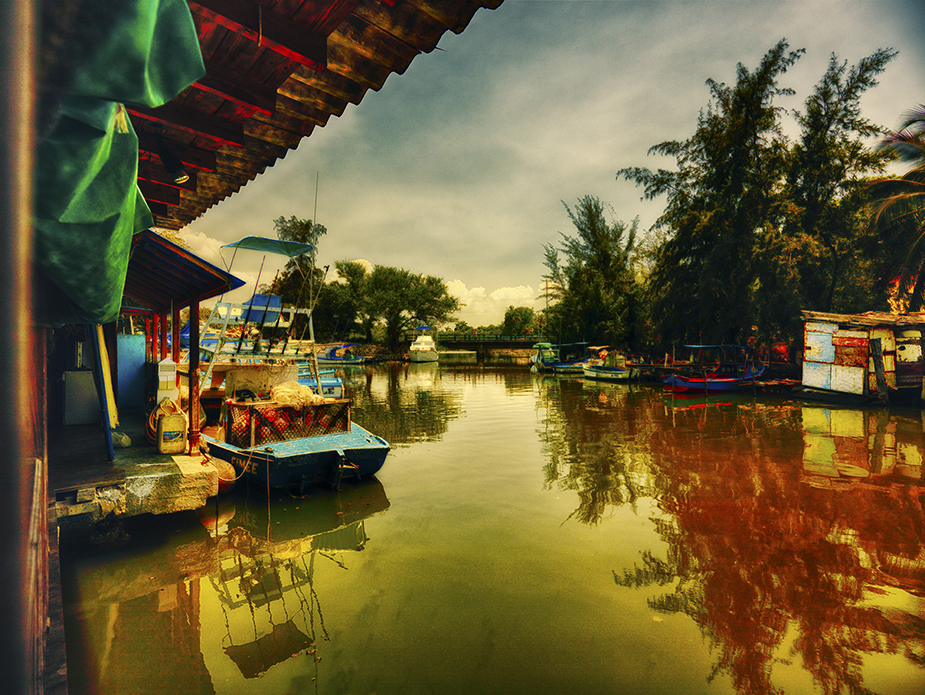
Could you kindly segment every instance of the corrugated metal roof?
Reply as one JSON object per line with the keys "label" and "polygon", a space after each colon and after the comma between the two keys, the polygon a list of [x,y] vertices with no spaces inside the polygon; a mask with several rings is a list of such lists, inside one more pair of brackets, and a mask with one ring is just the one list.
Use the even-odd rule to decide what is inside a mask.
{"label": "corrugated metal roof", "polygon": [[913,326],[925,324],[925,312],[899,314],[871,311],[858,314],[842,314],[808,311],[802,311],[803,321],[814,321],[863,326],[876,326],[880,325],[897,326]]}
{"label": "corrugated metal roof", "polygon": [[133,235],[130,259],[123,294],[123,305],[138,305],[162,313],[170,312],[171,308],[181,308],[187,306],[195,299],[201,301],[243,286],[244,281],[213,265],[151,230],[146,230]]}

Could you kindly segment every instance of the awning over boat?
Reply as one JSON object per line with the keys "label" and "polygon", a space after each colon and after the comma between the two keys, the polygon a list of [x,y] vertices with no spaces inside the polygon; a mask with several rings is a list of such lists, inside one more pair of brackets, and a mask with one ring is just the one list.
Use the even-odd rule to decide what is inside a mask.
{"label": "awning over boat", "polygon": [[249,236],[235,242],[221,246],[222,249],[229,248],[261,251],[267,253],[272,253],[294,257],[310,252],[312,248],[310,244],[299,242],[256,236]]}
{"label": "awning over boat", "polygon": [[117,320],[120,310],[133,232],[152,227],[153,218],[137,186],[138,140],[123,104],[152,108],[164,104],[205,74],[196,31],[188,5],[184,0],[125,0],[110,7],[106,12],[88,13],[82,19],[98,25],[78,27],[84,35],[93,35],[95,40],[84,43],[86,51],[72,56],[73,78],[60,94],[43,95],[43,102],[59,100],[59,116],[48,134],[39,134],[34,184],[33,221],[35,232],[34,259],[40,277],[47,278],[41,319],[50,323],[105,323]]}

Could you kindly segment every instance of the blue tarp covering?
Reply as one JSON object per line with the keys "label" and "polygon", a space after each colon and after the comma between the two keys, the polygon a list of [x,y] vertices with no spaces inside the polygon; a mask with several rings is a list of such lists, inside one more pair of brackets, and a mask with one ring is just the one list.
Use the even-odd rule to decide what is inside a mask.
{"label": "blue tarp covering", "polygon": [[248,323],[265,324],[272,324],[276,322],[282,306],[281,297],[278,295],[256,294],[243,306],[250,307],[245,313],[244,318]]}

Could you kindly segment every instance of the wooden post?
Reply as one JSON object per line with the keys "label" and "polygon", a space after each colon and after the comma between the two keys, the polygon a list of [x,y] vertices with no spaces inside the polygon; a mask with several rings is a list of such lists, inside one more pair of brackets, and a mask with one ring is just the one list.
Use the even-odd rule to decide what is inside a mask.
{"label": "wooden post", "polygon": [[189,436],[190,456],[198,455],[199,445],[199,412],[200,408],[199,391],[200,387],[199,382],[200,375],[199,354],[200,335],[199,326],[199,299],[193,299],[190,304],[190,342],[188,376],[189,392],[188,410],[189,418]]}
{"label": "wooden post", "polygon": [[889,399],[888,394],[888,389],[885,377],[882,352],[881,343],[881,338],[874,338],[869,341],[870,350],[874,365],[876,377],[878,399],[883,403],[887,403]]}
{"label": "wooden post", "polygon": [[[925,402],[925,358],[921,353],[917,362],[919,375],[921,379],[921,386],[919,400],[920,408]],[[920,337],[919,338],[919,347],[925,344],[925,340],[923,340],[923,334],[925,334],[925,326],[919,326]]]}
{"label": "wooden post", "polygon": [[179,364],[181,351],[180,340],[180,309],[178,306],[174,306],[172,311],[171,330],[172,339],[171,344],[171,358],[174,363]]}
{"label": "wooden post", "polygon": [[151,346],[152,346],[152,362],[160,362],[160,349],[159,345],[160,331],[160,316],[157,312],[153,312],[151,321],[152,321]]}
{"label": "wooden post", "polygon": [[167,313],[160,314],[160,352],[159,361],[168,358],[167,326]]}

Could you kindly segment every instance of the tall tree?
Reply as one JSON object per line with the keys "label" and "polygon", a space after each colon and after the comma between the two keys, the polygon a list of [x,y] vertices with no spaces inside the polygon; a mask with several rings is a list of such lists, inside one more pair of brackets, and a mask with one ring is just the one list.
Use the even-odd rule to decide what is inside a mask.
{"label": "tall tree", "polygon": [[368,298],[369,274],[363,264],[358,262],[341,260],[335,262],[335,267],[345,286],[345,292],[348,297],[345,301],[344,318],[350,314],[352,324],[356,324],[364,332],[367,342],[372,342],[372,331],[376,317],[372,314]]}
{"label": "tall tree", "polygon": [[545,245],[545,264],[549,272],[544,277],[547,282],[547,296],[554,301],[547,317],[552,330],[561,327],[557,340],[569,342],[591,340],[612,344],[630,344],[634,342],[639,293],[633,270],[633,261],[638,219],[627,225],[622,222],[609,223],[604,214],[604,205],[598,198],[589,195],[579,199],[574,210],[562,202],[577,232],[577,237],[559,233],[562,238],[560,246]]}
{"label": "tall tree", "polygon": [[[850,67],[833,53],[830,58],[828,69],[805,102],[804,111],[793,114],[800,128],[800,139],[792,148],[786,187],[788,203],[783,232],[805,251],[800,257],[800,282],[792,286],[799,291],[802,307],[832,312],[837,288],[844,284],[846,272],[854,264],[863,227],[861,213],[866,203],[862,182],[865,177],[882,172],[887,158],[884,154],[868,147],[866,141],[883,133],[882,129],[862,116],[859,101],[864,93],[878,84],[878,76],[895,56],[896,51],[881,49]],[[853,284],[858,273],[850,273]]]}
{"label": "tall tree", "polygon": [[405,331],[416,326],[421,322],[438,325],[450,321],[453,313],[459,308],[459,301],[450,295],[444,281],[436,277],[414,274],[404,269],[375,265],[366,282],[366,304],[370,315],[385,323],[386,339],[389,349],[396,350]]}
{"label": "tall tree", "polygon": [[913,167],[901,178],[883,178],[874,182],[870,190],[878,200],[871,219],[871,225],[880,243],[879,256],[882,260],[881,276],[884,282],[897,281],[897,298],[912,311],[920,311],[925,304],[925,105],[920,105],[906,113],[899,130],[890,134],[882,141],[880,149],[893,155],[901,161],[909,164]]}
{"label": "tall tree", "polygon": [[668,232],[667,240],[658,251],[649,283],[654,315],[661,316],[660,333],[663,340],[738,341],[751,327],[755,311],[754,287],[756,276],[754,258],[758,231],[765,225],[775,206],[786,150],[774,98],[794,92],[778,85],[779,78],[801,57],[803,50],[790,51],[787,41],[781,40],[765,55],[756,71],[751,72],[739,63],[734,87],[708,79],[712,99],[699,118],[695,134],[687,141],[667,141],[653,147],[649,152],[676,158],[678,171],[624,168],[616,174],[643,186],[647,200],[666,194],[667,207],[655,226]]}
{"label": "tall tree", "polygon": [[310,244],[311,248],[308,252],[289,260],[278,278],[278,288],[285,302],[300,306],[311,306],[316,299],[324,278],[324,272],[316,267],[317,251],[320,238],[328,232],[323,225],[314,224],[312,220],[303,220],[293,216],[287,219],[282,216],[274,220],[274,226],[277,236],[280,240]]}
{"label": "tall tree", "polygon": [[511,304],[506,311],[502,325],[501,333],[504,335],[519,335],[533,332],[536,326],[536,313],[532,308],[526,307],[515,307]]}

